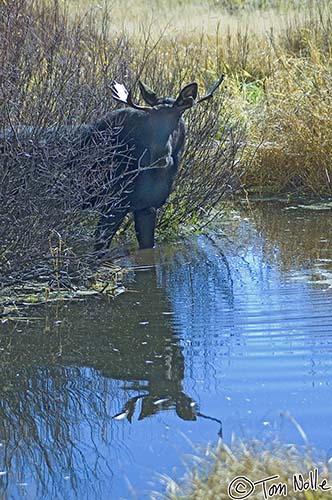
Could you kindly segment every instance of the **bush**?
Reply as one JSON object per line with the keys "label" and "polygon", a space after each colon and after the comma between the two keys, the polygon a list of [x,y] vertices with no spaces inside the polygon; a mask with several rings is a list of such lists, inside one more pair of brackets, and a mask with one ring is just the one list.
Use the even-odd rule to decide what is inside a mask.
{"label": "bush", "polygon": [[[113,78],[125,82],[130,89],[142,77],[161,94],[176,95],[181,85],[197,75],[199,67],[206,67],[206,61],[200,59],[204,47],[191,60],[183,47],[174,48],[171,58],[167,41],[153,41],[149,32],[143,32],[141,40],[129,40],[125,32],[110,36],[111,19],[107,8],[102,14],[93,12],[73,17],[66,5],[57,1],[37,0],[9,0],[1,5],[0,31],[1,35],[0,72],[1,90],[4,98],[0,116],[1,143],[0,188],[1,247],[0,252],[1,278],[2,284],[39,278],[71,283],[73,279],[82,280],[88,268],[94,235],[94,226],[100,206],[83,211],[82,204],[93,183],[104,182],[104,173],[98,179],[92,178],[91,166],[105,156],[104,146],[89,149],[82,147],[81,139],[85,126],[116,106],[111,97],[110,83]],[[237,160],[243,146],[242,134],[228,116],[221,101],[218,97],[212,106],[201,104],[190,116],[188,143],[178,183],[162,221],[163,228],[185,221],[200,210],[216,204],[228,188],[237,189],[242,168]],[[199,71],[200,80],[212,84],[217,77],[217,72]],[[119,195],[110,189],[108,199],[102,203],[118,203]]]}

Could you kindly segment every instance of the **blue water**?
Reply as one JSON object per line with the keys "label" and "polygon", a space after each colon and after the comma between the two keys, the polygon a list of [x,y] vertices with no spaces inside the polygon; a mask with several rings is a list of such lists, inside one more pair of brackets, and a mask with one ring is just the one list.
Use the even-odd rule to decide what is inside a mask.
{"label": "blue water", "polygon": [[277,439],[302,445],[306,439],[330,458],[332,454],[332,407],[331,403],[332,343],[332,211],[291,210],[280,204],[262,204],[244,215],[235,213],[207,236],[196,236],[174,244],[161,245],[155,251],[131,251],[117,261],[129,269],[127,280],[128,291],[113,300],[102,297],[92,300],[29,308],[33,320],[2,323],[0,334],[2,385],[0,392],[0,490],[5,498],[62,499],[149,499],[153,490],[163,492],[164,486],[161,475],[181,479],[189,455],[202,453],[208,442],[217,443],[222,427],[223,438],[228,444],[235,438]]}

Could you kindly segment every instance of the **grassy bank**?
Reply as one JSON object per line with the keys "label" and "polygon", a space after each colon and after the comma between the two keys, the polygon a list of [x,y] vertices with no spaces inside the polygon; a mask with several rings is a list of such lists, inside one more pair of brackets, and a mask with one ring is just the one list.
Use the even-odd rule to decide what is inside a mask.
{"label": "grassy bank", "polygon": [[[152,500],[211,500],[223,500],[249,498],[260,500],[271,498],[278,500],[285,498],[289,500],[328,500],[332,498],[331,479],[328,463],[315,459],[313,452],[299,449],[292,445],[287,446],[278,444],[272,445],[268,448],[260,442],[253,441],[249,444],[244,443],[231,449],[226,445],[221,445],[216,451],[208,450],[204,459],[196,459],[196,465],[182,485],[167,478],[165,480],[167,487],[167,494],[163,496],[156,494],[151,495]],[[257,485],[253,483],[261,481]]]}
{"label": "grassy bank", "polygon": [[164,234],[178,234],[182,223],[197,225],[223,198],[241,188],[262,193],[292,193],[310,196],[331,196],[332,121],[329,111],[331,104],[331,58],[332,24],[330,2],[303,2],[240,0],[233,2],[210,0],[203,5],[195,0],[146,2],[129,0],[102,5],[97,2],[59,2],[55,0],[2,0],[0,7],[1,44],[0,59],[2,105],[0,112],[0,132],[10,131],[12,139],[2,145],[0,171],[1,224],[0,273],[3,284],[49,276],[58,283],[82,281],[91,263],[90,257],[98,208],[84,211],[80,208],[91,183],[91,154],[77,149],[76,138],[82,124],[92,122],[116,106],[111,97],[110,82],[114,78],[133,89],[140,78],[161,95],[176,95],[183,85],[194,80],[198,82],[201,95],[225,72],[226,82],[211,103],[204,103],[187,114],[188,138],[185,153],[174,192],[160,214],[159,225]]}
{"label": "grassy bank", "polygon": [[[309,196],[330,196],[332,192],[331,141],[331,78],[332,8],[330,2],[324,0],[317,2],[308,1],[304,2],[282,0],[268,1],[249,0],[223,1],[207,0],[204,4],[191,0],[180,2],[176,0],[151,2],[127,0],[112,2],[113,33],[123,28],[132,40],[138,40],[143,32],[149,30],[149,34],[156,39],[162,34],[154,55],[161,61],[164,73],[174,77],[174,71],[184,72],[191,78],[200,79],[203,86],[208,75],[216,75],[223,71],[227,74],[227,90],[224,95],[226,109],[231,112],[247,127],[248,157],[255,153],[257,146],[261,146],[250,169],[246,170],[245,183],[248,189],[264,193],[282,193],[289,192]],[[80,0],[76,3],[84,11],[90,3]],[[147,68],[151,61],[146,59]]]}

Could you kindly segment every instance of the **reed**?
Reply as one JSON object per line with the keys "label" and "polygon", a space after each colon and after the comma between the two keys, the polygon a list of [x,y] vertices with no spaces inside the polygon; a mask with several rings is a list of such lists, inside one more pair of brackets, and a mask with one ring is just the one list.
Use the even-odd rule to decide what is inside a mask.
{"label": "reed", "polygon": [[[224,444],[219,446],[217,450],[207,449],[204,458],[198,457],[193,457],[194,467],[189,468],[186,478],[182,483],[178,483],[168,477],[162,476],[162,480],[166,486],[166,494],[151,493],[151,500],[228,500],[232,498],[252,498],[259,500],[272,497],[278,500],[285,498],[292,500],[311,500],[332,499],[332,490],[320,488],[319,484],[324,484],[326,488],[330,488],[331,480],[328,462],[315,458],[313,450],[275,443],[268,447],[258,440],[254,440],[249,443],[239,443],[231,448]],[[253,483],[274,477],[264,482],[265,491],[262,483],[254,485]]]}

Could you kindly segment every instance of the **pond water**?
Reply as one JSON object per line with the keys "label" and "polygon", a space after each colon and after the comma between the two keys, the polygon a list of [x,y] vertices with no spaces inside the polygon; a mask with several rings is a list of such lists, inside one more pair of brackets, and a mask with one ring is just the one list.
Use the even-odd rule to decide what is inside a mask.
{"label": "pond water", "polygon": [[32,320],[2,323],[0,331],[1,375],[0,406],[0,488],[3,498],[64,499],[148,499],[152,490],[163,491],[158,473],[178,479],[184,474],[186,457],[209,442],[216,443],[222,430],[224,440],[229,443],[234,435],[244,439],[252,437],[269,440],[275,437],[285,442],[303,443],[302,428],[309,442],[324,452],[328,459],[332,454],[332,274],[332,211],[288,207],[282,204],[265,203],[254,206],[242,216],[235,212],[229,221],[208,236],[198,236],[151,251],[132,251],[118,261],[129,268],[128,291],[113,300],[104,298],[32,308],[27,311]]}

